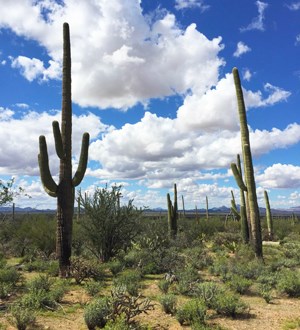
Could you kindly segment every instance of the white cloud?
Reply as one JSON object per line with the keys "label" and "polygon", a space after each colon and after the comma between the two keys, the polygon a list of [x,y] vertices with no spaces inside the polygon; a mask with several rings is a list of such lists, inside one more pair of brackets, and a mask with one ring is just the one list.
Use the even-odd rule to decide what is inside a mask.
{"label": "white cloud", "polygon": [[239,42],[238,42],[236,51],[233,54],[234,57],[239,57],[243,54],[247,53],[247,52],[251,51],[251,48],[241,41]]}
{"label": "white cloud", "polygon": [[72,55],[72,65],[73,101],[82,106],[96,106],[102,108],[113,107],[125,109],[140,102],[144,104],[150,98],[158,98],[173,95],[177,93],[184,94],[189,90],[200,90],[205,91],[207,87],[217,82],[219,67],[225,63],[217,55],[222,49],[221,38],[208,39],[196,29],[196,25],[192,24],[185,29],[181,29],[176,22],[175,16],[167,12],[161,17],[150,24],[147,18],[143,16],[139,0],[126,1],[118,0],[109,1],[99,0],[95,1],[89,0],[82,2],[67,0],[60,4],[53,0],[38,2],[18,0],[3,4],[0,20],[0,27],[9,28],[19,35],[35,40],[46,49],[51,59],[47,65],[37,58],[30,58],[23,54],[13,59],[13,66],[20,69],[25,78],[31,81],[35,79],[57,79],[59,76],[62,53],[62,24],[65,20],[70,23]]}
{"label": "white cloud", "polygon": [[291,94],[292,93],[281,88],[274,86],[269,83],[265,83],[264,88],[265,92],[270,94],[265,98],[263,98],[262,93],[261,91],[254,92],[250,91],[246,91],[244,96],[248,107],[259,107],[270,106],[282,101],[286,101]]}
{"label": "white cloud", "polygon": [[252,30],[257,30],[264,31],[265,27],[264,26],[264,20],[265,18],[264,13],[267,7],[268,7],[268,3],[267,3],[260,1],[256,1],[256,3],[258,10],[258,16],[254,18],[253,19],[251,23],[248,26],[240,28],[241,33],[242,32]]}
{"label": "white cloud", "polygon": [[175,0],[175,9],[178,10],[194,8],[199,8],[203,12],[208,9],[210,8],[210,6],[205,4],[203,0]]}
{"label": "white cloud", "polygon": [[[0,108],[0,123],[1,127],[0,136],[0,141],[6,141],[0,144],[1,161],[0,166],[0,174],[5,175],[21,174],[24,175],[39,175],[37,156],[39,152],[38,147],[38,140],[40,135],[46,135],[51,170],[53,175],[56,175],[58,170],[58,162],[54,147],[54,140],[52,132],[52,121],[56,120],[60,121],[60,116],[59,112],[53,115],[46,113],[38,113],[31,111],[27,112],[20,118],[15,118],[13,111],[4,108]],[[78,116],[73,116],[73,147],[74,163],[78,160],[81,144],[82,135],[84,131],[88,131],[94,140],[100,133],[107,131],[108,127],[102,123],[98,117],[90,113],[90,114]]]}
{"label": "white cloud", "polygon": [[258,183],[266,188],[300,188],[300,167],[289,164],[276,163],[270,167],[266,168],[262,174],[256,176],[256,180]]}
{"label": "white cloud", "polygon": [[295,45],[299,45],[300,43],[300,35],[299,33],[296,37]]}
{"label": "white cloud", "polygon": [[294,2],[290,4],[286,4],[286,5],[290,10],[295,11],[299,10],[300,8],[300,2],[298,1],[299,2]]}
{"label": "white cloud", "polygon": [[250,81],[251,77],[252,79],[252,74],[250,70],[249,69],[245,69],[244,71],[243,69],[243,79],[247,81]]}

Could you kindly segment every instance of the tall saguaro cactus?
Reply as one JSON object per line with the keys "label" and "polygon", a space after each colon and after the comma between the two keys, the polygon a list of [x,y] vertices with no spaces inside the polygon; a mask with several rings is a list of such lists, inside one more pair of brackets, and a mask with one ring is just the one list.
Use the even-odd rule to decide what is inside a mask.
{"label": "tall saguaro cactus", "polygon": [[177,187],[175,183],[174,185],[174,206],[172,203],[169,192],[167,195],[168,215],[168,226],[169,234],[172,239],[176,238],[177,232],[177,223],[178,213],[177,194]]}
{"label": "tall saguaro cactus", "polygon": [[247,122],[246,110],[244,100],[238,69],[234,67],[233,71],[233,75],[236,92],[238,107],[238,112],[240,121],[241,141],[243,157],[245,184],[243,181],[242,174],[237,170],[236,164],[232,164],[231,168],[238,184],[240,188],[247,193],[247,204],[249,208],[249,212],[251,235],[251,241],[256,257],[261,258],[263,257],[261,227],[259,209],[257,201],[256,189],[250,144],[249,132]]}
{"label": "tall saguaro cactus", "polygon": [[52,123],[55,142],[56,153],[60,160],[59,181],[58,185],[52,178],[49,167],[47,147],[45,136],[40,136],[39,141],[39,146],[40,152],[38,156],[41,180],[45,190],[50,196],[57,198],[57,224],[56,253],[59,261],[60,277],[66,277],[70,264],[72,237],[72,226],[73,220],[75,187],[80,184],[84,176],[86,170],[88,157],[89,137],[88,133],[83,133],[80,157],[78,167],[74,177],[72,177],[72,143],[71,139],[72,133],[72,111],[71,88],[71,54],[69,24],[63,23],[63,66],[62,89],[61,131],[57,120]]}

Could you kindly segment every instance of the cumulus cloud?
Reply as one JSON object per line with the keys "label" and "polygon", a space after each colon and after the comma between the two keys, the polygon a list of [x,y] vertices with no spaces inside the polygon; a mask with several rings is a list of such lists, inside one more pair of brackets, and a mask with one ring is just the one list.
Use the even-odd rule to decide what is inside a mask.
{"label": "cumulus cloud", "polygon": [[265,14],[264,16],[265,11],[269,4],[261,1],[256,1],[256,5],[258,9],[258,16],[254,18],[253,19],[251,23],[245,27],[240,28],[241,33],[242,32],[252,30],[257,30],[264,31],[265,28],[264,25]]}
{"label": "cumulus cloud", "polygon": [[[51,124],[54,119],[60,121],[60,113],[51,114],[47,113],[38,113],[33,111],[29,111],[23,114],[21,118],[15,116],[12,110],[0,107],[0,123],[1,127],[0,136],[0,151],[1,155],[0,174],[11,175],[23,173],[21,175],[39,175],[37,160],[37,156],[39,152],[38,147],[38,140],[40,135],[45,135],[47,142],[50,162],[53,175],[56,175],[58,171],[58,163],[56,154],[54,148],[54,141]],[[81,138],[84,131],[88,131],[93,139],[97,138],[100,133],[107,131],[108,127],[102,123],[98,117],[90,113],[85,115],[73,116],[73,147],[74,163],[78,160],[81,144]]]}
{"label": "cumulus cloud", "polygon": [[233,54],[234,57],[239,57],[243,54],[247,53],[247,52],[251,51],[251,48],[241,41],[239,42],[238,42],[236,50]]}
{"label": "cumulus cloud", "polygon": [[29,1],[17,0],[13,2],[8,2],[3,6],[0,19],[0,27],[9,28],[19,35],[35,40],[46,49],[51,59],[48,64],[43,63],[42,59],[26,57],[25,53],[12,59],[12,64],[14,68],[20,69],[24,77],[30,81],[37,79],[45,80],[59,78],[61,61],[62,33],[62,22],[69,21],[71,32],[72,62],[73,100],[81,106],[96,106],[100,108],[112,107],[126,109],[140,102],[144,103],[150,98],[156,98],[185,93],[189,90],[204,90],[209,86],[216,83],[218,76],[218,68],[224,64],[222,59],[217,56],[222,49],[221,38],[208,39],[196,29],[196,25],[192,24],[185,29],[181,29],[176,22],[175,16],[167,12],[161,17],[149,23],[147,18],[143,16],[139,0],[127,1],[116,0],[107,2],[103,0],[78,2],[67,0],[59,4],[53,0],[35,2]]}
{"label": "cumulus cloud", "polygon": [[178,10],[187,9],[198,8],[203,12],[210,8],[210,6],[205,4],[203,0],[175,0],[175,9]]}
{"label": "cumulus cloud", "polygon": [[266,188],[300,188],[300,167],[289,164],[276,163],[270,167],[266,168],[262,174],[256,176],[256,180],[258,183]]}

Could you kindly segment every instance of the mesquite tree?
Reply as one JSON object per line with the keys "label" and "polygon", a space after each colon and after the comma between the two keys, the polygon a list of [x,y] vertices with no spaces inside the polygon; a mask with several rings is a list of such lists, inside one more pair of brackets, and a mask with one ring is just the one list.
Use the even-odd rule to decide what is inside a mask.
{"label": "mesquite tree", "polygon": [[245,183],[241,174],[237,168],[236,164],[231,164],[232,171],[239,186],[247,195],[247,205],[249,209],[250,231],[251,237],[251,241],[256,257],[263,258],[262,241],[261,226],[259,210],[257,199],[253,165],[250,144],[249,131],[247,123],[246,109],[239,74],[237,68],[233,68],[233,75],[236,92],[238,107],[238,111],[240,122],[241,140],[244,168]]}
{"label": "mesquite tree", "polygon": [[69,24],[63,23],[63,66],[62,89],[61,131],[57,120],[52,123],[55,142],[56,153],[60,160],[59,181],[58,185],[52,178],[49,167],[47,147],[45,136],[40,136],[39,141],[39,146],[40,152],[38,156],[41,180],[45,190],[50,196],[57,198],[57,224],[56,253],[59,261],[60,277],[66,277],[70,264],[72,237],[72,227],[74,207],[74,191],[76,186],[80,184],[84,176],[87,165],[89,141],[89,133],[83,133],[81,150],[78,168],[73,178],[72,175],[72,143],[71,139],[72,127],[72,112],[71,89],[71,60],[70,39]]}

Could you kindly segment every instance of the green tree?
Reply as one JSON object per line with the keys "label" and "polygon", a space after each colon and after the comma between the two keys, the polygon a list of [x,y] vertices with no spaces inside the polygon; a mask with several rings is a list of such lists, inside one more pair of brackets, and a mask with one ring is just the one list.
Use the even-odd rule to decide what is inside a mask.
{"label": "green tree", "polygon": [[14,198],[18,196],[23,194],[27,196],[25,193],[23,188],[19,187],[15,188],[14,185],[14,177],[6,182],[0,179],[0,206],[4,206],[8,204],[13,202]]}
{"label": "green tree", "polygon": [[136,208],[133,204],[133,200],[129,200],[127,204],[121,206],[120,201],[121,197],[121,186],[114,186],[110,189],[106,188],[101,189],[97,188],[91,197],[79,192],[80,203],[84,209],[85,217],[81,222],[82,227],[86,240],[87,248],[99,259],[104,262],[109,260],[113,257],[121,250],[125,250],[130,247],[132,240],[136,237],[139,232],[139,224],[143,210]]}

